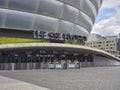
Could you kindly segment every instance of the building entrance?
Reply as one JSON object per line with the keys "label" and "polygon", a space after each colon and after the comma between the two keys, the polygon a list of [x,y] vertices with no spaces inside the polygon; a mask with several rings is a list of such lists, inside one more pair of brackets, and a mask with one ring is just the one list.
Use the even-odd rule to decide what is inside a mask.
{"label": "building entrance", "polygon": [[93,56],[91,55],[86,55],[77,53],[65,52],[53,50],[33,50],[25,51],[27,50],[24,50],[20,51],[11,51],[7,52],[5,51],[0,53],[0,70],[21,70],[30,69],[28,70],[33,69],[80,69],[82,67],[87,67],[94,66],[93,60]]}

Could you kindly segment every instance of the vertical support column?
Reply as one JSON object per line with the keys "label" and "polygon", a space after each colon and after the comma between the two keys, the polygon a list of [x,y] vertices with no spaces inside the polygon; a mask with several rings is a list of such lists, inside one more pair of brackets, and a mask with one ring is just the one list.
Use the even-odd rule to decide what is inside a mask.
{"label": "vertical support column", "polygon": [[20,68],[19,63],[20,63],[19,60],[19,56],[16,52],[14,55],[15,66],[15,70],[19,70],[19,66]]}
{"label": "vertical support column", "polygon": [[94,66],[94,61],[93,63],[94,59],[93,61],[93,55],[90,55],[90,60],[91,66],[90,64],[91,67]]}
{"label": "vertical support column", "polygon": [[0,70],[3,70],[4,62],[4,54],[1,54],[0,66]]}
{"label": "vertical support column", "polygon": [[13,62],[12,64],[12,70],[15,70],[14,66],[15,67]]}
{"label": "vertical support column", "polygon": [[4,70],[7,70],[7,54],[5,54],[5,59],[4,66]]}
{"label": "vertical support column", "polygon": [[63,69],[68,69],[68,60],[66,59],[68,59],[66,55],[64,57],[65,63],[63,65]]}
{"label": "vertical support column", "polygon": [[94,68],[95,64],[94,55],[92,55],[92,65]]}
{"label": "vertical support column", "polygon": [[1,67],[2,57],[1,51],[0,53],[0,69],[1,71]]}

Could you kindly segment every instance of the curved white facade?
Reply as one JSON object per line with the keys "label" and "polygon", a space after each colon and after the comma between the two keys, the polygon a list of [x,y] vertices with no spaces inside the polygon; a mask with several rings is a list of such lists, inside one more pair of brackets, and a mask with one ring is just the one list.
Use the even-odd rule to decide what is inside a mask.
{"label": "curved white facade", "polygon": [[94,24],[95,18],[101,5],[102,1],[103,0],[0,0],[0,28],[8,28],[20,30],[32,30],[30,31],[36,30],[52,32],[67,33],[77,35],[85,36],[88,38],[90,32],[93,24]]}

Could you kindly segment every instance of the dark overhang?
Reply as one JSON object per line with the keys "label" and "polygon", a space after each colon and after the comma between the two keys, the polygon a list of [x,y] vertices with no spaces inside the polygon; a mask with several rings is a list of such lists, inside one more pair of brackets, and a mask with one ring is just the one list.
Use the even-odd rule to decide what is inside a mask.
{"label": "dark overhang", "polygon": [[83,54],[90,54],[103,56],[107,58],[115,60],[120,61],[120,59],[111,54],[106,52],[102,50],[97,49],[89,47],[77,45],[64,44],[52,43],[23,43],[21,44],[4,44],[0,45],[0,51],[4,51],[19,50],[30,50],[34,49],[39,50],[37,49],[50,50],[54,50],[66,52],[73,52]]}

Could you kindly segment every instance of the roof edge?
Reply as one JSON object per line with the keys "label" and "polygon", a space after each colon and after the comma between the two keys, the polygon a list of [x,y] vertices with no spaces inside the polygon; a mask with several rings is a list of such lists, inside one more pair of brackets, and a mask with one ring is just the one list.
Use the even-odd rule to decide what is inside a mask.
{"label": "roof edge", "polygon": [[17,49],[28,48],[32,48],[47,47],[51,47],[66,48],[73,48],[79,50],[79,49],[82,50],[90,51],[101,54],[105,56],[107,56],[120,62],[120,59],[117,57],[116,57],[113,55],[109,53],[102,50],[90,47],[79,45],[66,44],[52,43],[21,43],[17,44],[1,44],[0,47],[0,52],[2,50]]}

